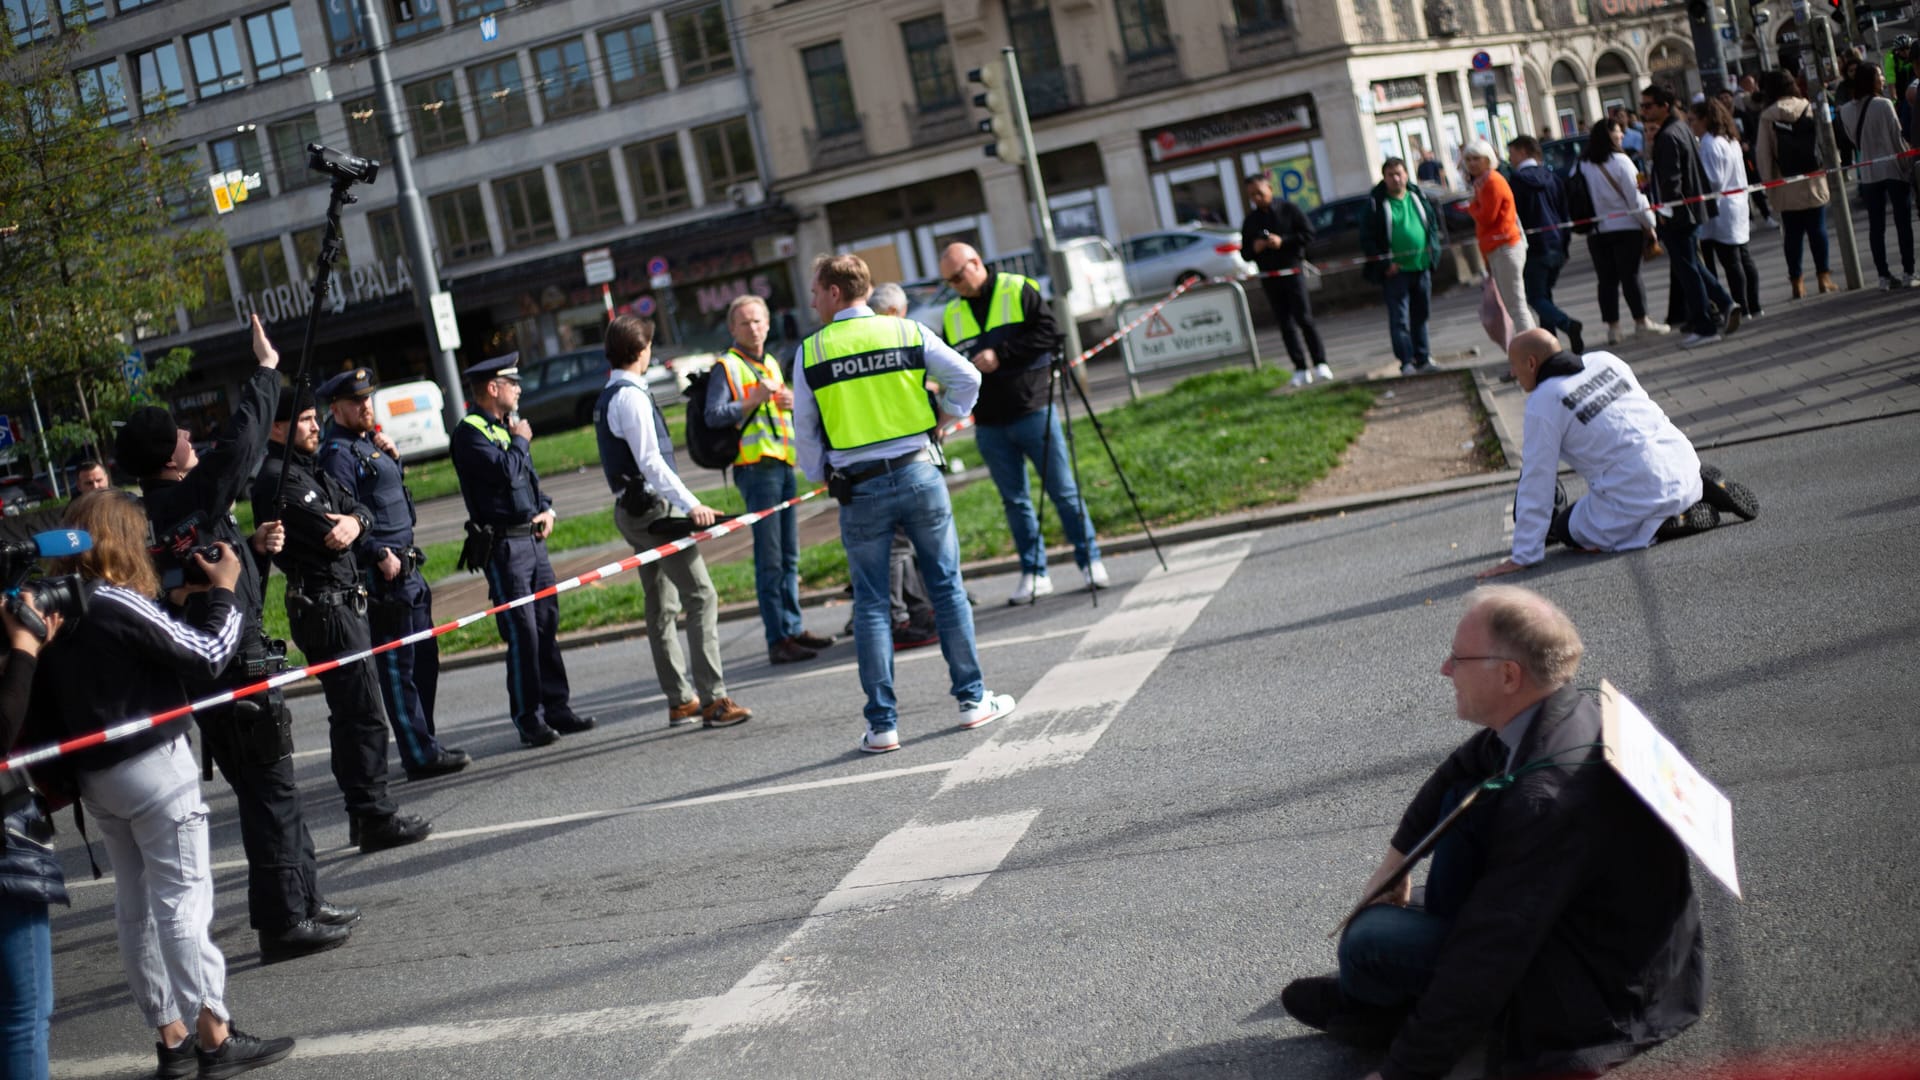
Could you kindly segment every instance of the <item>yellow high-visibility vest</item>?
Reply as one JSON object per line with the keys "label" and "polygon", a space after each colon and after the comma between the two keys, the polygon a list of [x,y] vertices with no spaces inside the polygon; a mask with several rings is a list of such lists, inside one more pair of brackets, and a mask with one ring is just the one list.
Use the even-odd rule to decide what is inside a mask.
{"label": "yellow high-visibility vest", "polygon": [[917,322],[891,316],[873,315],[830,322],[803,344],[805,380],[818,405],[829,448],[846,450],[931,431],[937,422],[925,385],[925,333]]}

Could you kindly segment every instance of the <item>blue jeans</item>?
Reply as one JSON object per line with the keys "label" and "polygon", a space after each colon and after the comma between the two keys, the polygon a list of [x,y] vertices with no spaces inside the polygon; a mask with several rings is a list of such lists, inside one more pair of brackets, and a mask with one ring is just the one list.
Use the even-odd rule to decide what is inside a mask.
{"label": "blue jeans", "polygon": [[1412,1006],[1424,994],[1433,977],[1442,945],[1452,921],[1417,908],[1405,908],[1387,904],[1374,904],[1359,913],[1345,931],[1338,946],[1339,978],[1342,992],[1357,1000],[1388,1009]]}
{"label": "blue jeans", "polygon": [[1692,334],[1709,335],[1718,333],[1722,314],[1737,304],[1718,279],[1710,275],[1701,263],[1697,239],[1697,226],[1691,223],[1664,222],[1658,230],[1667,251],[1684,306],[1687,330]]}
{"label": "blue jeans", "polygon": [[1431,362],[1428,333],[1432,270],[1415,272],[1399,270],[1385,278],[1383,289],[1388,313],[1389,331],[1394,353],[1401,364],[1425,365]]}
{"label": "blue jeans", "polygon": [[1529,246],[1523,270],[1524,289],[1527,302],[1539,316],[1542,326],[1552,330],[1565,330],[1573,320],[1553,301],[1552,292],[1566,259],[1565,253],[1550,242]]}
{"label": "blue jeans", "polygon": [[1799,279],[1803,277],[1802,242],[1804,237],[1807,248],[1811,250],[1816,271],[1823,274],[1829,271],[1828,235],[1826,225],[1826,206],[1821,206],[1803,210],[1782,210],[1780,214],[1783,228],[1783,242],[1790,279]]}
{"label": "blue jeans", "polygon": [[[799,550],[796,509],[789,509],[751,526],[757,602],[768,646],[803,632],[797,581]],[[761,510],[795,497],[797,490],[794,468],[784,462],[765,458],[762,462],[734,468],[734,478],[749,511]]]}
{"label": "blue jeans", "polygon": [[1859,188],[1868,209],[1870,247],[1875,267],[1880,277],[1892,277],[1889,267],[1884,232],[1889,202],[1893,210],[1892,218],[1899,247],[1903,273],[1911,275],[1916,267],[1912,217],[1910,205],[1911,188],[1906,181],[1896,179],[1860,184]]}
{"label": "blue jeans", "polygon": [[934,608],[942,653],[948,665],[953,697],[962,704],[981,700],[985,694],[975,646],[972,613],[961,578],[959,548],[948,495],[939,469],[924,460],[886,471],[855,484],[851,502],[839,510],[840,527],[854,593],[853,624],[860,680],[867,697],[864,714],[872,732],[893,731],[898,721],[893,685],[894,648],[890,607],[890,551],[896,527],[903,529],[913,546]]}
{"label": "blue jeans", "polygon": [[1094,530],[1072,475],[1064,436],[1058,415],[1043,407],[1007,425],[978,425],[976,445],[1000,494],[1023,573],[1044,574],[1047,569],[1045,546],[1030,494],[1027,462],[1043,473],[1046,491],[1060,516],[1065,537],[1073,544],[1076,564],[1083,568],[1100,556]]}
{"label": "blue jeans", "polygon": [[46,905],[0,900],[0,1073],[8,1077],[42,1077],[48,1074],[48,1034],[53,1002],[52,962],[49,918]]}

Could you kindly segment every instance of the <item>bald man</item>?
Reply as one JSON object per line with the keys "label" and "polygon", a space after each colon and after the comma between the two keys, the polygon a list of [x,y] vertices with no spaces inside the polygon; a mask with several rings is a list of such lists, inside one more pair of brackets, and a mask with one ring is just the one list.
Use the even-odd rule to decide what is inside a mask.
{"label": "bald man", "polygon": [[[1515,498],[1515,527],[1510,558],[1476,576],[1483,579],[1517,571],[1541,562],[1551,541],[1595,551],[1625,551],[1717,527],[1724,511],[1749,522],[1758,515],[1758,501],[1746,487],[1729,480],[1715,467],[1702,465],[1689,441],[1642,389],[1626,364],[1611,352],[1593,351],[1583,357],[1561,349],[1553,332],[1538,328],[1518,334],[1509,345],[1510,370],[1527,394],[1520,478]],[[1555,478],[1562,458],[1587,482],[1588,494],[1569,505]]]}

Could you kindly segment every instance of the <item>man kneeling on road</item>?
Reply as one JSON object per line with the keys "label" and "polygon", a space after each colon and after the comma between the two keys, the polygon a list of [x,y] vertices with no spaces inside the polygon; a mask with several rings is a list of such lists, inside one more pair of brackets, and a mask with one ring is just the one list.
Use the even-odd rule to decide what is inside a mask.
{"label": "man kneeling on road", "polygon": [[[1679,841],[1605,762],[1599,708],[1572,685],[1584,647],[1570,619],[1547,599],[1527,590],[1498,585],[1475,591],[1440,671],[1453,681],[1459,718],[1484,728],[1451,754],[1415,794],[1363,896],[1382,895],[1353,918],[1340,939],[1338,975],[1299,979],[1285,987],[1281,1003],[1295,1019],[1356,1045],[1389,1046],[1386,1060],[1369,1080],[1439,1079],[1464,1058],[1485,1051],[1484,1075],[1593,1075],[1677,1034],[1699,1018],[1705,1001],[1704,949],[1687,856]],[[1413,907],[1406,854],[1462,804],[1467,806],[1434,843],[1423,904]]]}
{"label": "man kneeling on road", "polygon": [[1014,697],[987,692],[979,668],[971,611],[960,573],[958,541],[944,479],[931,460],[928,435],[938,421],[924,384],[930,375],[942,386],[941,410],[956,418],[970,413],[982,380],[975,366],[913,321],[877,314],[867,304],[873,286],[867,264],[854,254],[818,257],[813,265],[811,304],[825,326],[804,342],[793,366],[794,426],[801,467],[809,476],[824,477],[840,506],[840,526],[854,592],[854,633],[868,729],[857,749],[880,754],[899,749],[893,678],[893,642],[889,617],[889,551],[896,528],[904,528],[917,554],[936,613],[940,643],[959,708],[961,728],[973,729],[1013,712]]}
{"label": "man kneeling on road", "polygon": [[[1536,328],[1517,335],[1508,348],[1511,372],[1528,395],[1525,412],[1521,474],[1515,498],[1515,527],[1510,558],[1476,575],[1483,579],[1518,571],[1543,561],[1547,542],[1600,551],[1625,551],[1715,528],[1725,511],[1751,522],[1758,514],[1758,500],[1746,487],[1725,478],[1717,467],[1701,465],[1689,441],[1641,388],[1628,366],[1614,354],[1597,350],[1582,356],[1562,350],[1552,332]],[[1555,477],[1563,457],[1588,484],[1588,495],[1569,504]]]}

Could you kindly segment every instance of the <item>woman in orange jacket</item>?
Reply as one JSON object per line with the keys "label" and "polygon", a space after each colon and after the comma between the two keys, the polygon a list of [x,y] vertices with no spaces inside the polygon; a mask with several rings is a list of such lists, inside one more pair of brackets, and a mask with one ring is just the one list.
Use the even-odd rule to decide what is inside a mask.
{"label": "woman in orange jacket", "polygon": [[1513,332],[1517,334],[1538,325],[1525,299],[1523,276],[1526,248],[1511,189],[1505,178],[1497,171],[1497,154],[1486,140],[1475,140],[1462,151],[1462,161],[1474,192],[1467,208],[1475,223],[1478,246],[1512,323]]}

